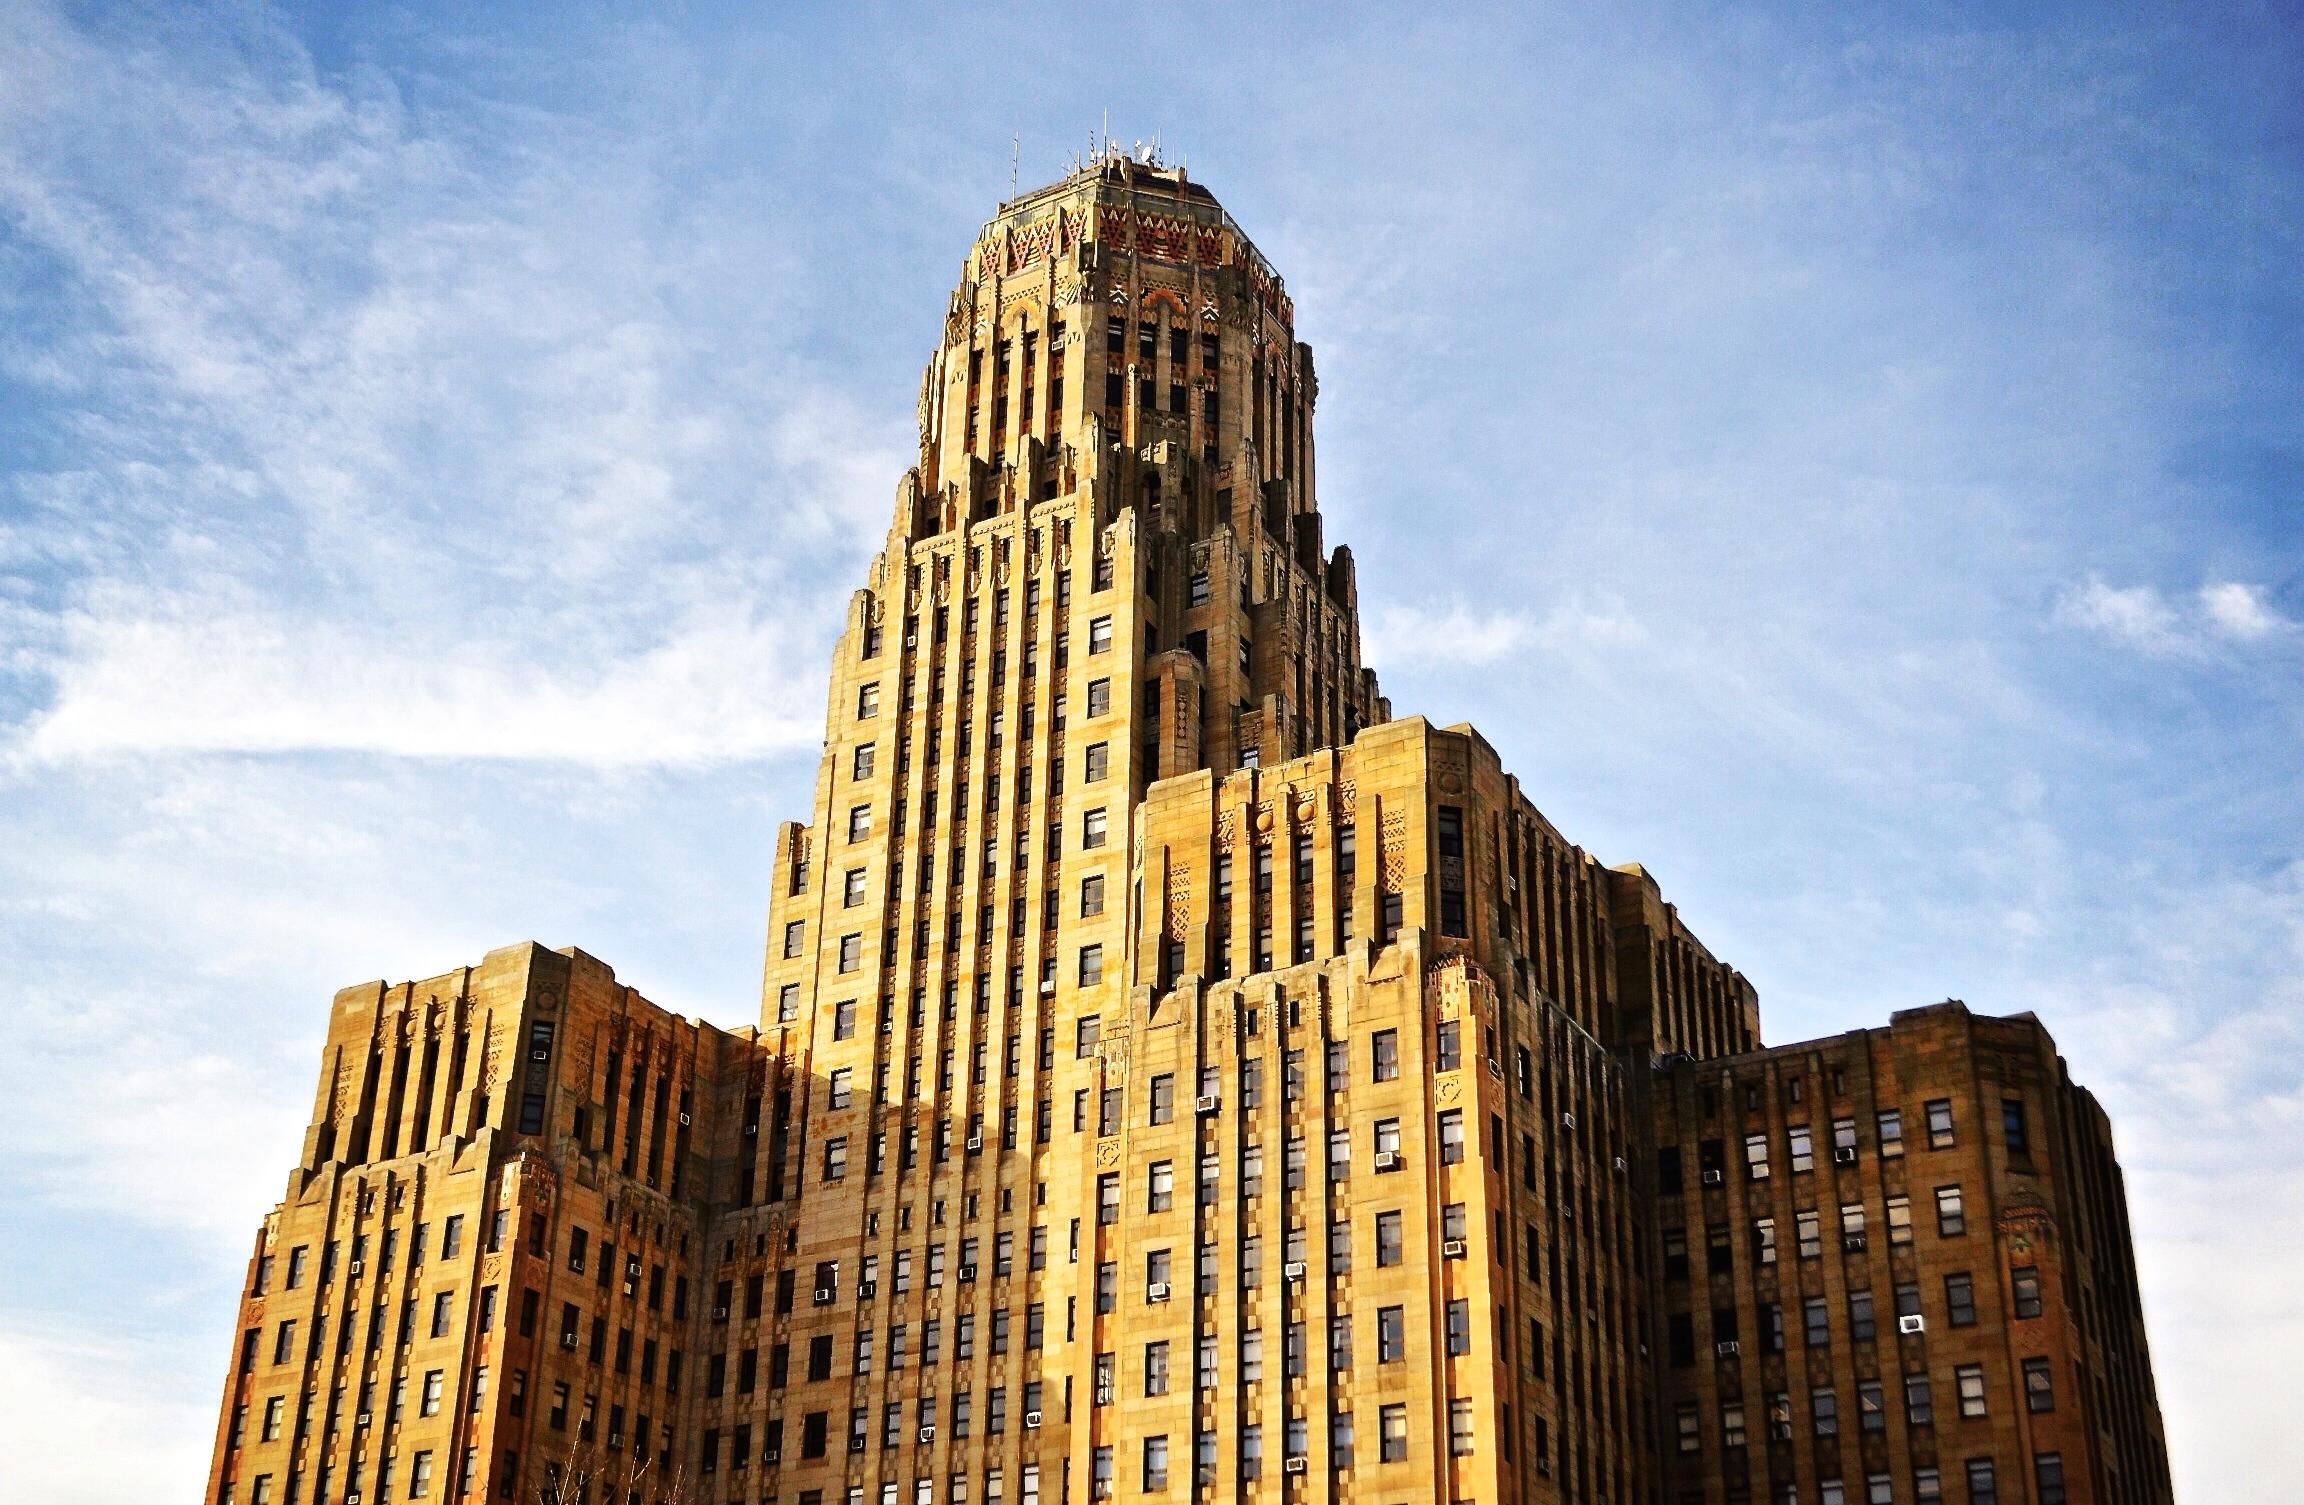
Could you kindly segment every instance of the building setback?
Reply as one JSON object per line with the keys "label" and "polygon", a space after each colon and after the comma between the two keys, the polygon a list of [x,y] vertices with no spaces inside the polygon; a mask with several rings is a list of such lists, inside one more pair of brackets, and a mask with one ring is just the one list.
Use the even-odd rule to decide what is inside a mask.
{"label": "building setback", "polygon": [[1314,369],[1282,281],[1208,192],[1178,171],[1112,156],[1001,208],[970,250],[919,393],[919,454],[837,646],[810,818],[779,830],[758,1026],[728,1032],[658,1009],[585,953],[515,945],[449,975],[337,995],[303,1154],[254,1246],[206,1492],[217,1505],[383,1505],[404,1500],[1020,1505],[1112,1498],[1294,1502],[2130,1502],[2170,1496],[2110,1128],[2036,1022],[1939,1005],[1836,1039],[1762,1049],[1754,989],[1691,934],[1640,867],[1605,867],[1553,828],[1475,730],[1395,718],[1361,658],[1353,557],[1325,541],[1313,483]]}

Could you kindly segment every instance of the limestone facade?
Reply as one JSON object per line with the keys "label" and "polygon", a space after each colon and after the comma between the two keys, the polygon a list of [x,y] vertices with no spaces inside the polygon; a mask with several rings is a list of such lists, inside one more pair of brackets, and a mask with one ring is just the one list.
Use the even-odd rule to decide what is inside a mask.
{"label": "limestone facade", "polygon": [[[727,1032],[659,1010],[585,954],[519,945],[444,977],[338,995],[303,1155],[254,1249],[207,1494],[221,1505],[378,1505],[403,1499],[1001,1505],[1097,1499],[1557,1502],[1798,1498],[1884,1470],[1895,1501],[1918,1500],[1918,1463],[1985,1444],[1893,1427],[1836,1453],[1802,1438],[1715,1439],[1730,1404],[1757,1418],[1825,1359],[1718,1357],[1722,1311],[1745,1333],[1788,1276],[1735,1259],[1704,1299],[1672,1249],[1799,1183],[1666,1186],[1746,1120],[1772,1125],[1790,1072],[1856,1116],[1941,1089],[1976,1126],[1994,1087],[1954,1082],[1973,1039],[2028,1063],[2034,1158],[1973,1168],[1975,1238],[2087,1252],[2038,1262],[2073,1403],[1990,1442],[2007,1501],[2053,1450],[2071,1501],[2167,1497],[2109,1136],[2030,1022],[1973,1020],[1958,1046],[1923,1047],[1930,1025],[1764,1052],[1754,989],[1692,936],[1644,870],[1604,866],[1554,829],[1475,731],[1396,719],[1360,657],[1354,560],[1326,542],[1313,484],[1316,375],[1282,281],[1208,192],[1179,172],[1113,157],[1003,206],[970,248],[918,395],[919,453],[833,653],[823,758],[807,818],[779,830],[757,1027]],[[1984,1304],[1936,1356],[2032,1354],[2049,1328]],[[1838,1387],[1897,1366],[1877,1338],[1828,1347]],[[1882,1251],[1881,1300],[1928,1253]],[[1919,1162],[1846,1173],[1882,1195]]]}

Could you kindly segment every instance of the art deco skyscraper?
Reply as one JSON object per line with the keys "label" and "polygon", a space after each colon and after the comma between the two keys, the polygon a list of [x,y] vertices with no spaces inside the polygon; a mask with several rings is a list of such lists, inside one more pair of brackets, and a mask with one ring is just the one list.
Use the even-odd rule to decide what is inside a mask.
{"label": "art deco skyscraper", "polygon": [[[1395,720],[1360,658],[1354,561],[1326,542],[1314,484],[1314,370],[1281,280],[1213,198],[1181,172],[1113,157],[1003,206],[970,249],[919,392],[919,453],[837,645],[810,818],[779,833],[759,1025],[729,1033],[660,1011],[583,953],[514,946],[441,978],[338,995],[305,1153],[257,1242],[208,1495],[230,1505],[453,1499],[964,1505],[1119,1497],[1238,1501],[1912,1499],[2157,1499],[2167,1494],[2109,1138],[2035,1026],[1939,1010],[1866,1037],[1762,1052],[1754,990],[1691,935],[1640,868],[1605,868],[1553,829],[1474,731]],[[1889,1105],[1934,1131],[1940,1103],[1970,1159],[1931,1163],[1936,1229],[1854,1259],[1847,1206],[1893,1230],[1919,1154],[1887,1156]],[[1772,1430],[1791,1396],[1911,1394],[1961,1397],[1854,1437]],[[1923,1268],[1966,1296],[1940,1377],[1918,1331],[1881,1334]],[[2036,1362],[2072,1417],[2018,1425]],[[1807,1234],[1828,1207],[1841,1236],[1830,1270]],[[1852,1301],[1880,1289],[1860,1337]]]}

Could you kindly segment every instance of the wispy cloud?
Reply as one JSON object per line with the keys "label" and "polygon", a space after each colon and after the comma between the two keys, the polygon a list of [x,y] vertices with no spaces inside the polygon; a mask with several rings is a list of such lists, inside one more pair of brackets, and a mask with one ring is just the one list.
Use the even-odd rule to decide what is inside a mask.
{"label": "wispy cloud", "polygon": [[2116,643],[2156,657],[2196,657],[2219,642],[2254,643],[2294,630],[2294,625],[2272,606],[2260,588],[2234,581],[2207,582],[2189,599],[2169,597],[2151,583],[2116,588],[2093,574],[2065,591],[2056,602],[2055,619],[2061,624],[2093,633]]}
{"label": "wispy cloud", "polygon": [[1645,635],[1640,625],[1619,606],[1599,607],[1562,603],[1540,618],[1513,611],[1478,612],[1457,599],[1444,607],[1390,604],[1375,606],[1364,630],[1363,656],[1381,674],[1389,667],[1437,670],[1478,668],[1497,664],[1523,654],[1559,654],[1605,651],[1639,644]]}

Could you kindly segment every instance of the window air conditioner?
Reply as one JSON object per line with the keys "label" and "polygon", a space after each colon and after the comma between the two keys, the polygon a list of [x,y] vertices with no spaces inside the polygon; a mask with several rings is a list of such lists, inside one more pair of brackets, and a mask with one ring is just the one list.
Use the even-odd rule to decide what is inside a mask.
{"label": "window air conditioner", "polygon": [[743,1133],[747,1137],[756,1137],[758,1133],[758,1123],[747,1123],[744,1127]]}
{"label": "window air conditioner", "polygon": [[729,1314],[729,1309],[725,1306],[715,1306],[712,1310],[712,1318],[716,1321],[727,1321]]}
{"label": "window air conditioner", "polygon": [[863,1452],[866,1448],[868,1440],[866,1436],[858,1434],[852,1434],[849,1439],[849,1451],[854,1452]]}
{"label": "window air conditioner", "polygon": [[980,1151],[983,1147],[983,1136],[978,1134],[969,1136],[966,1141],[966,1149],[971,1152]]}
{"label": "window air conditioner", "polygon": [[762,1463],[773,1465],[780,1461],[780,1450],[773,1448],[763,1450]]}
{"label": "window air conditioner", "polygon": [[936,1429],[933,1425],[920,1427],[918,1434],[918,1441],[923,1444],[933,1443]]}
{"label": "window air conditioner", "polygon": [[1283,1468],[1286,1473],[1302,1473],[1306,1471],[1309,1461],[1303,1456],[1289,1456],[1284,1461]]}
{"label": "window air conditioner", "polygon": [[572,1351],[577,1347],[578,1339],[574,1332],[562,1333],[561,1342],[563,1348]]}
{"label": "window air conditioner", "polygon": [[1624,1156],[1615,1156],[1613,1160],[1614,1169],[1620,1173],[1628,1171],[1628,1162]]}
{"label": "window air conditioner", "polygon": [[357,1415],[356,1426],[360,1429],[368,1429],[372,1423],[372,1413],[364,1411]]}
{"label": "window air conditioner", "polygon": [[1843,1236],[1843,1246],[1846,1251],[1861,1251],[1867,1246],[1867,1236],[1863,1233],[1848,1233]]}
{"label": "window air conditioner", "polygon": [[877,1284],[876,1280],[861,1280],[857,1286],[857,1295],[859,1300],[871,1299],[876,1296]]}
{"label": "window air conditioner", "polygon": [[351,1276],[358,1277],[363,1273],[364,1261],[357,1259],[348,1262],[348,1271]]}
{"label": "window air conditioner", "polygon": [[688,1127],[692,1124],[691,1114],[683,1112],[678,1115],[679,1126]]}
{"label": "window air conditioner", "polygon": [[1379,1151],[1375,1157],[1375,1169],[1379,1172],[1388,1172],[1397,1170],[1400,1163],[1400,1157],[1397,1151]]}
{"label": "window air conditioner", "polygon": [[1202,1115],[1211,1114],[1217,1112],[1219,1107],[1219,1098],[1215,1094],[1197,1096],[1195,1105],[1197,1113]]}
{"label": "window air conditioner", "polygon": [[1040,988],[1040,994],[1045,997],[1055,995],[1056,985],[1053,979],[1041,981]]}
{"label": "window air conditioner", "polygon": [[1573,1112],[1563,1112],[1561,1116],[1562,1127],[1573,1130],[1576,1126],[1576,1118]]}
{"label": "window air conditioner", "polygon": [[1839,1146],[1834,1148],[1833,1155],[1834,1161],[1839,1164],[1854,1164],[1857,1160],[1857,1149],[1852,1146]]}
{"label": "window air conditioner", "polygon": [[632,1297],[636,1295],[636,1286],[634,1282],[628,1280],[622,1283],[622,1291],[624,1296],[628,1298]]}
{"label": "window air conditioner", "polygon": [[534,1062],[548,1062],[550,1058],[550,1052],[548,1047],[532,1049],[530,1058]]}
{"label": "window air conditioner", "polygon": [[1284,1278],[1290,1281],[1301,1281],[1306,1275],[1306,1263],[1299,1261],[1292,1261],[1285,1264],[1283,1270]]}
{"label": "window air conditioner", "polygon": [[1023,1417],[1023,1424],[1026,1429],[1038,1429],[1041,1425],[1042,1413],[1038,1411],[1026,1411]]}
{"label": "window air conditioner", "polygon": [[1716,1356],[1721,1357],[1736,1356],[1740,1354],[1740,1342],[1735,1339],[1718,1341],[1715,1346]]}
{"label": "window air conditioner", "polygon": [[822,1305],[834,1303],[836,1297],[836,1291],[831,1288],[816,1288],[813,1292],[813,1298],[814,1304]]}
{"label": "window air conditioner", "polygon": [[1720,1186],[1723,1181],[1723,1173],[1717,1169],[1707,1169],[1701,1172],[1701,1183],[1706,1186]]}
{"label": "window air conditioner", "polygon": [[977,1279],[978,1271],[977,1264],[967,1263],[959,1266],[958,1279],[963,1282],[969,1282]]}
{"label": "window air conditioner", "polygon": [[1486,1058],[1486,1064],[1487,1070],[1491,1076],[1501,1079],[1502,1075],[1502,1069],[1500,1064],[1495,1058]]}
{"label": "window air conditioner", "polygon": [[1443,1257],[1447,1259],[1462,1259],[1466,1257],[1467,1251],[1466,1240],[1446,1240],[1443,1245]]}
{"label": "window air conditioner", "polygon": [[1898,1323],[1899,1334],[1906,1335],[1922,1333],[1925,1327],[1924,1317],[1918,1313],[1899,1316]]}
{"label": "window air conditioner", "polygon": [[1152,1282],[1147,1286],[1146,1297],[1147,1302],[1157,1303],[1169,1301],[1171,1294],[1171,1287],[1169,1282]]}

